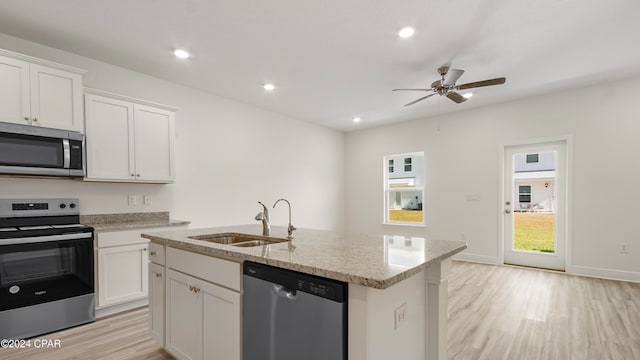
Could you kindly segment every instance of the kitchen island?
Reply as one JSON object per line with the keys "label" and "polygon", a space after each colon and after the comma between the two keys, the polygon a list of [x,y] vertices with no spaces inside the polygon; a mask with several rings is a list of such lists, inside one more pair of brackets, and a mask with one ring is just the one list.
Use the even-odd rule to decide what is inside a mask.
{"label": "kitchen island", "polygon": [[[150,264],[150,282],[152,334],[169,352],[179,358],[207,358],[207,354],[224,354],[230,358],[240,358],[242,276],[241,263],[246,260],[341,281],[348,282],[348,355],[350,360],[405,359],[446,359],[447,303],[447,276],[450,266],[450,257],[466,248],[465,242],[436,240],[388,234],[372,235],[353,234],[303,229],[297,230],[292,241],[284,241],[265,245],[245,247],[206,241],[221,236],[248,236],[253,239],[261,239],[262,227],[257,225],[234,226],[173,231],[141,235],[151,241]],[[192,325],[211,334],[183,335],[177,329]],[[271,239],[285,240],[287,228],[272,227]],[[208,311],[207,318],[216,317],[215,325],[202,323],[205,314],[190,310],[198,308]],[[203,301],[209,300],[209,304],[198,303],[195,299],[202,290]],[[180,306],[182,301],[193,301],[190,306]],[[187,293],[172,293],[181,289]]]}

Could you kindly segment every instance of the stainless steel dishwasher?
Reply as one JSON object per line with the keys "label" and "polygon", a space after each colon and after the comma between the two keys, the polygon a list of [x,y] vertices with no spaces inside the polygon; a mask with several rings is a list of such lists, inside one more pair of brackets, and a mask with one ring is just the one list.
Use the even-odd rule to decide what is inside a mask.
{"label": "stainless steel dishwasher", "polygon": [[243,269],[244,292],[243,297],[243,360],[347,360],[347,283],[250,262],[244,262]]}

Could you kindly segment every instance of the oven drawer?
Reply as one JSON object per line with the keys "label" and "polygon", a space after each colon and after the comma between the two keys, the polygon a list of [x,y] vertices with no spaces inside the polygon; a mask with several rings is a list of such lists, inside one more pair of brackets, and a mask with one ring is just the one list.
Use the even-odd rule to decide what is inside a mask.
{"label": "oven drawer", "polygon": [[164,265],[165,263],[165,246],[163,245],[151,242],[149,245],[149,261],[157,264]]}

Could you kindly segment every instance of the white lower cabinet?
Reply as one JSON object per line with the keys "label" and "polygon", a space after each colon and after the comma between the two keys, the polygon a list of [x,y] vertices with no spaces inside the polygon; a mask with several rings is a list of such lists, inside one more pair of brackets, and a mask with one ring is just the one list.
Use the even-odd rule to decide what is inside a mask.
{"label": "white lower cabinet", "polygon": [[241,265],[235,262],[151,243],[149,263],[150,327],[150,334],[170,353],[178,359],[185,360],[241,360]]}
{"label": "white lower cabinet", "polygon": [[147,297],[148,281],[148,277],[147,254],[148,246],[147,243],[98,249],[98,307],[103,307],[122,303],[138,299]]}
{"label": "white lower cabinet", "polygon": [[164,347],[164,335],[165,321],[164,323],[165,311],[165,268],[159,264],[149,263],[149,278],[148,282],[149,286],[149,321],[151,337]]}
{"label": "white lower cabinet", "polygon": [[[96,270],[96,317],[102,317],[144,306],[149,303],[149,297],[154,291],[158,294],[164,294],[164,246],[152,243],[141,237],[141,233],[166,231],[167,228],[158,227],[145,229],[129,230],[97,231],[95,256]],[[155,301],[161,301],[156,319],[164,316],[164,295]],[[153,328],[159,330],[164,329],[164,323]],[[152,271],[150,261],[156,264]],[[163,335],[158,333],[158,339],[163,339]],[[182,229],[186,227],[180,226],[171,229]]]}
{"label": "white lower cabinet", "polygon": [[240,294],[211,283],[203,281],[182,273],[169,269],[166,286],[166,349],[180,359],[240,359]]}

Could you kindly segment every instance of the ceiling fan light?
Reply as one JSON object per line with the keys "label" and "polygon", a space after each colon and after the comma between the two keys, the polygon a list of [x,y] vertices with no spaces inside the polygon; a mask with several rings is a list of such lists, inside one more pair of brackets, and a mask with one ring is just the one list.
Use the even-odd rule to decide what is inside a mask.
{"label": "ceiling fan light", "polygon": [[177,49],[174,51],[174,55],[179,58],[182,59],[186,59],[190,57],[190,54],[186,51],[182,49]]}
{"label": "ceiling fan light", "polygon": [[268,83],[263,85],[264,90],[268,91],[272,91],[276,88],[275,87],[273,84]]}
{"label": "ceiling fan light", "polygon": [[359,123],[361,120],[361,118],[359,117],[355,117],[351,120],[355,123]]}
{"label": "ceiling fan light", "polygon": [[401,38],[408,38],[412,37],[415,33],[415,29],[411,27],[404,27],[398,32],[398,36]]}
{"label": "ceiling fan light", "polygon": [[463,97],[467,99],[471,98],[473,95],[474,94],[470,92],[468,93],[463,94]]}

